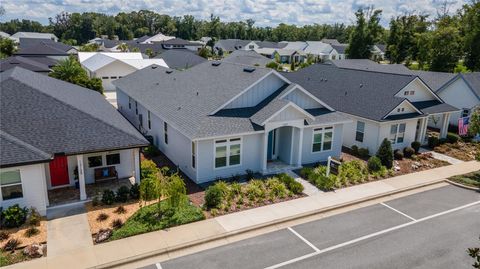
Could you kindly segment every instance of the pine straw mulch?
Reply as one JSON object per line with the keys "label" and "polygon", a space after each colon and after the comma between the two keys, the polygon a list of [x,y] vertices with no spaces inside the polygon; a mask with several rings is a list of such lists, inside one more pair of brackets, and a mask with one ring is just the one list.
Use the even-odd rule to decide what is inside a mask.
{"label": "pine straw mulch", "polygon": [[44,244],[47,240],[47,220],[44,218],[42,218],[39,226],[35,226],[39,231],[39,233],[31,237],[26,237],[25,233],[31,226],[26,223],[21,226],[22,227],[16,228],[9,228],[11,229],[2,228],[0,231],[9,233],[9,238],[6,240],[0,242],[0,246],[2,250],[7,241],[11,239],[15,239],[20,240],[20,244],[17,248],[23,248],[34,243],[39,243]]}
{"label": "pine straw mulch", "polygon": [[443,154],[460,160],[467,161],[475,160],[475,158],[480,152],[480,143],[460,141],[454,144],[446,143],[438,146],[434,148],[434,151]]}

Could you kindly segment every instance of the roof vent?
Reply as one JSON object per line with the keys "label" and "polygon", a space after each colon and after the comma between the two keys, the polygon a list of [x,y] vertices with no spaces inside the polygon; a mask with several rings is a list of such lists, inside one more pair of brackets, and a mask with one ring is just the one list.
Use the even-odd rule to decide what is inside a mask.
{"label": "roof vent", "polygon": [[363,84],[360,84],[360,88],[363,88]]}
{"label": "roof vent", "polygon": [[245,72],[251,73],[255,71],[256,69],[252,67],[246,67],[242,70]]}
{"label": "roof vent", "polygon": [[319,80],[323,82],[324,79],[322,78]]}
{"label": "roof vent", "polygon": [[212,66],[218,66],[222,63],[218,61],[214,61],[213,63],[212,61]]}
{"label": "roof vent", "polygon": [[324,81],[327,82],[327,78],[326,77]]}
{"label": "roof vent", "polygon": [[345,96],[347,96],[347,91],[345,91]]}
{"label": "roof vent", "polygon": [[152,69],[156,69],[158,67],[156,65],[152,65],[151,67]]}
{"label": "roof vent", "polygon": [[171,69],[164,71],[168,74],[170,74],[174,71],[173,70],[169,70]]}
{"label": "roof vent", "polygon": [[196,93],[197,97],[199,94],[198,90]]}

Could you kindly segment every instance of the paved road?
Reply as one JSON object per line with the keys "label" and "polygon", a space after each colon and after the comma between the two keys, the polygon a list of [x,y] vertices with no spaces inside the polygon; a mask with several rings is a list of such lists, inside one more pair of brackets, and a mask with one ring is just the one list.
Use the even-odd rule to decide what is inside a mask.
{"label": "paved road", "polygon": [[479,245],[480,225],[480,193],[451,186],[436,189],[408,196],[307,223],[226,245],[144,267],[150,269],[167,269],[264,268],[471,268],[472,260],[466,253],[466,248]]}

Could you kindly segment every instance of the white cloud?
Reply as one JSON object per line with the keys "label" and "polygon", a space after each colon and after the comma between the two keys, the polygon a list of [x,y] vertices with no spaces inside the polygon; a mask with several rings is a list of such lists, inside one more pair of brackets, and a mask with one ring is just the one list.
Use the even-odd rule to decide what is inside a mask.
{"label": "white cloud", "polygon": [[[355,19],[354,12],[360,7],[372,6],[383,10],[382,24],[387,25],[391,17],[407,13],[425,13],[435,17],[437,9],[443,1],[437,0],[418,0],[414,1],[404,0],[386,0],[382,1],[368,0],[230,0],[165,0],[161,1],[151,0],[140,1],[136,0],[105,0],[101,1],[95,0],[2,0],[1,4],[5,9],[6,13],[0,20],[4,21],[16,18],[37,20],[43,23],[48,23],[48,18],[63,11],[72,12],[100,12],[110,14],[146,9],[173,16],[193,15],[198,18],[207,19],[211,13],[219,17],[224,21],[231,21],[244,20],[250,18],[256,20],[256,25],[265,26],[274,26],[279,23],[291,23],[301,25],[316,23],[352,23]],[[450,13],[462,6],[467,0],[457,0],[450,5]]]}

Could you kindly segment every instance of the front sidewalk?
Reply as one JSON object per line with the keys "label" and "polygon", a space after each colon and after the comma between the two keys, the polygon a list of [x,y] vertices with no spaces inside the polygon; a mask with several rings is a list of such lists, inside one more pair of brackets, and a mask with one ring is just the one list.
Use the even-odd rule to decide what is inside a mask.
{"label": "front sidewalk", "polygon": [[115,267],[125,263],[141,259],[147,259],[154,256],[166,255],[171,252],[194,247],[215,240],[224,240],[231,236],[292,220],[321,213],[326,211],[417,188],[441,182],[451,176],[472,172],[480,169],[480,162],[471,161],[400,176],[337,190],[336,192],[319,192],[307,197],[221,216],[215,218],[136,236],[80,249],[73,253],[43,258],[5,268],[35,268],[39,269],[48,268],[98,268]]}

